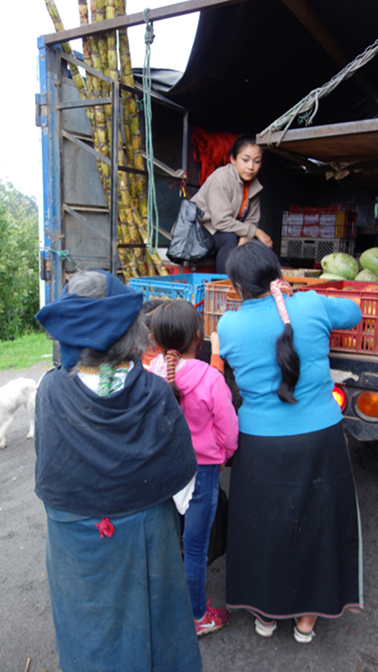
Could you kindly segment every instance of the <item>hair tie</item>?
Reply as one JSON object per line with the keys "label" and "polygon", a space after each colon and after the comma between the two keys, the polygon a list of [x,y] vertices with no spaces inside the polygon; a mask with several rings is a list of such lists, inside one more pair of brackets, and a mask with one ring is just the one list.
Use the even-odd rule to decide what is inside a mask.
{"label": "hair tie", "polygon": [[166,355],[167,369],[167,382],[170,383],[175,382],[175,375],[176,365],[181,356],[179,352],[172,349],[167,351]]}
{"label": "hair tie", "polygon": [[280,316],[284,324],[290,324],[290,318],[287,311],[284,298],[283,293],[287,294],[289,296],[293,296],[293,291],[289,284],[285,281],[278,279],[270,283],[270,290],[275,302]]}

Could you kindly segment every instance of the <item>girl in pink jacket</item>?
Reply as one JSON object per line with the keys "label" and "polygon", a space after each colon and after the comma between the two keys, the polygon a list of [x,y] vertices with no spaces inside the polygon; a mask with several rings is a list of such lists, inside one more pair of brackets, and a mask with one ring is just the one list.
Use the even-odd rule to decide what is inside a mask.
{"label": "girl in pink jacket", "polygon": [[232,402],[231,393],[221,373],[204,362],[195,358],[196,352],[203,340],[203,323],[197,311],[192,304],[184,300],[166,301],[153,314],[151,327],[155,341],[164,351],[152,361],[150,370],[166,379],[182,408],[190,430],[198,464],[195,489],[186,513],[183,539],[184,545],[184,565],[188,583],[197,633],[198,637],[218,630],[228,624],[231,614],[226,608],[214,609],[209,606],[210,600],[206,602],[205,590],[208,546],[218,500],[220,471],[237,448],[238,432],[238,421]]}

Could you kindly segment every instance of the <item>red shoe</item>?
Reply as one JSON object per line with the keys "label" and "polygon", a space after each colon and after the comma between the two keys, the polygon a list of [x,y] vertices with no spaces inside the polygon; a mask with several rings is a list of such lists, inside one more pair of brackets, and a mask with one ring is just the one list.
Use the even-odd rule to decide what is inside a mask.
{"label": "red shoe", "polygon": [[221,629],[229,624],[230,620],[230,611],[226,608],[219,608],[217,609],[209,607],[211,600],[210,598],[207,603],[207,609],[204,616],[199,620],[194,619],[197,636],[200,637],[210,633]]}

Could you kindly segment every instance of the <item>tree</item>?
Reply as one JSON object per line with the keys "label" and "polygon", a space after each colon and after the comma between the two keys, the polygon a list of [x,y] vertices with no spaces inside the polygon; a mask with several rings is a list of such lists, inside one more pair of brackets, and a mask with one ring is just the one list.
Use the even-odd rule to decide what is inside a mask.
{"label": "tree", "polygon": [[0,340],[11,340],[29,331],[38,329],[38,324],[34,318],[39,306],[39,285],[38,274],[39,270],[38,247],[38,212],[35,200],[21,193],[10,184],[5,185],[0,183],[0,334]]}

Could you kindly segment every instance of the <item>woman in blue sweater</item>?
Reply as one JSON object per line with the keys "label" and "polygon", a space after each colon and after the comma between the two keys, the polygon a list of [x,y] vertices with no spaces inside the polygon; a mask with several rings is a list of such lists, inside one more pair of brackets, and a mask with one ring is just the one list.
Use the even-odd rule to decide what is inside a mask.
{"label": "woman in blue sweater", "polygon": [[269,248],[258,241],[254,240],[232,250],[225,268],[242,300],[242,306],[238,312],[226,312],[218,324],[221,357],[232,367],[243,401],[239,414],[239,447],[234,456],[230,492],[229,529],[227,564],[227,607],[246,609],[256,616],[255,629],[258,634],[267,637],[272,635],[279,619],[295,618],[294,638],[301,643],[310,643],[314,636],[313,627],[317,617],[337,618],[346,610],[363,608],[361,553],[358,509],[352,472],[341,424],[342,414],[332,395],[333,383],[330,374],[328,358],[330,330],[337,328],[352,328],[362,319],[358,306],[349,299],[328,299],[311,290],[283,299],[279,259]]}

